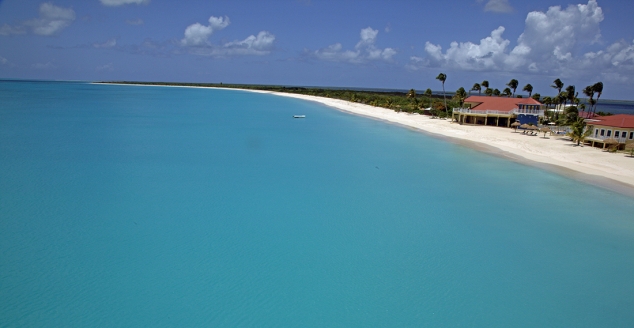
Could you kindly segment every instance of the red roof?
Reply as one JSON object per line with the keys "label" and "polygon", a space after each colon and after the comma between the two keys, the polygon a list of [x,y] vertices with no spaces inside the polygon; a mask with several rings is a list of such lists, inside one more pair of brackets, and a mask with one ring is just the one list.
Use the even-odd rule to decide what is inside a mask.
{"label": "red roof", "polygon": [[601,125],[606,126],[624,128],[634,128],[634,115],[624,114],[619,114],[615,115],[596,117],[592,119],[591,124],[593,123],[597,125]]}
{"label": "red roof", "polygon": [[510,111],[517,108],[519,104],[530,105],[541,105],[541,103],[531,98],[511,98],[507,97],[487,96],[471,96],[466,98],[464,102],[472,104],[471,108],[477,110],[487,110]]}
{"label": "red roof", "polygon": [[594,118],[600,117],[600,116],[594,113],[587,111],[582,111],[578,113],[578,116],[585,119]]}

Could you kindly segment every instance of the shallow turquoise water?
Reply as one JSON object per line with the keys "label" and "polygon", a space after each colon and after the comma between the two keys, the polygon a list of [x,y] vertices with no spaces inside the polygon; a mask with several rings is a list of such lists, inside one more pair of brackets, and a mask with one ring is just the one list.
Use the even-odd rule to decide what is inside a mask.
{"label": "shallow turquoise water", "polygon": [[[632,199],[547,172],[488,155],[390,124],[350,115],[309,102],[275,96],[222,90],[4,81],[0,87],[0,326],[252,326],[339,327],[362,326],[418,327],[423,326],[628,327],[634,320],[634,203]],[[306,120],[293,119],[292,114],[307,114]]]}

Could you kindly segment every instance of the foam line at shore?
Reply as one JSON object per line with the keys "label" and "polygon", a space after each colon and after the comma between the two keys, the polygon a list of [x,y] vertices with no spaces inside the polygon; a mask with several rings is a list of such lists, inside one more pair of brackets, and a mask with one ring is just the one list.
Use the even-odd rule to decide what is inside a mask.
{"label": "foam line at shore", "polygon": [[[305,95],[258,90],[225,88],[214,88],[220,89],[253,92],[295,98],[319,103],[345,112],[381,120],[409,127],[441,138],[529,165],[537,166],[549,170],[611,190],[634,197],[634,159],[622,153],[609,153],[600,149],[587,146],[578,146],[562,136],[547,136],[543,139],[543,133],[536,136],[528,136],[508,128],[485,126],[461,125],[450,120],[436,119],[423,115],[396,112],[388,109],[336,99]],[[191,87],[195,88],[209,88],[207,87]],[[182,87],[180,86],[165,86],[169,87]]]}

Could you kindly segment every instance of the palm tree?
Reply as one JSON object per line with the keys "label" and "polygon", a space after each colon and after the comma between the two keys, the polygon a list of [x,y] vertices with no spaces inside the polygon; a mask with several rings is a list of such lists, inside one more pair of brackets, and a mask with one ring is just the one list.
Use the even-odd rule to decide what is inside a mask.
{"label": "palm tree", "polygon": [[531,84],[527,84],[526,87],[525,85],[522,91],[525,91],[529,93],[529,99],[532,95],[533,87]]}
{"label": "palm tree", "polygon": [[490,84],[489,86],[489,81],[485,80],[481,83],[481,86],[485,88],[489,88]]}
{"label": "palm tree", "polygon": [[471,89],[470,91],[478,91],[480,96],[481,92],[481,85],[479,83],[475,83]]}
{"label": "palm tree", "polygon": [[461,108],[463,104],[465,99],[467,96],[466,90],[462,87],[460,87],[456,92],[454,96],[455,99],[459,102],[460,106]]}
{"label": "palm tree", "polygon": [[562,89],[564,85],[562,81],[559,78],[553,81],[553,85],[550,86],[558,90],[558,94],[561,93],[561,89]]}
{"label": "palm tree", "polygon": [[518,80],[514,79],[513,79],[506,84],[509,88],[513,90],[513,96],[515,96],[515,92],[519,84]]}
{"label": "palm tree", "polygon": [[[547,112],[550,113],[548,110],[550,106],[553,102],[553,99],[551,97],[547,96],[542,99],[542,103],[546,105],[547,107]],[[552,120],[552,116],[551,114],[551,118]]]}
{"label": "palm tree", "polygon": [[502,91],[502,95],[509,97],[510,97],[512,93],[511,94],[511,89],[507,87],[508,88],[506,88]]}
{"label": "palm tree", "polygon": [[485,93],[485,95],[490,96],[494,95],[493,94],[493,90],[489,88],[486,88]]}
{"label": "palm tree", "polygon": [[[594,104],[598,103],[598,102],[603,90],[603,83],[601,82],[596,82],[592,87],[593,91],[598,94],[597,95],[596,103]],[[597,112],[596,111],[596,106],[595,104],[595,108],[593,113]]]}
{"label": "palm tree", "polygon": [[[567,104],[568,95],[567,92],[563,91],[565,92],[560,92],[556,97],[557,104],[561,105],[563,102],[563,106],[559,106],[562,112],[562,114],[565,109]],[[557,115],[557,119],[559,119],[559,109],[556,113]]]}
{"label": "palm tree", "polygon": [[431,101],[432,94],[432,90],[429,88],[425,90],[424,95],[428,98],[429,104],[430,109],[432,105],[432,99]]}
{"label": "palm tree", "polygon": [[495,96],[500,96],[501,94],[500,90],[496,88],[496,89],[493,90],[492,94]]}
{"label": "palm tree", "polygon": [[447,111],[446,97],[445,92],[444,84],[446,80],[447,76],[445,75],[447,74],[441,73],[435,78],[438,80],[442,82],[443,94],[445,111]]}
{"label": "palm tree", "polygon": [[412,107],[415,111],[416,110],[418,103],[417,104],[416,92],[414,89],[410,89],[406,96],[408,99],[412,99],[413,105],[412,103]]}
{"label": "palm tree", "polygon": [[535,100],[540,101],[541,95],[538,93],[534,94],[530,97],[533,98]]}
{"label": "palm tree", "polygon": [[571,129],[572,128],[570,132],[565,135],[569,136],[572,140],[572,141],[577,143],[577,147],[582,142],[590,135],[592,130],[590,129],[586,129],[586,124],[583,118],[579,118],[571,125]]}
{"label": "palm tree", "polygon": [[587,96],[589,98],[589,102],[590,106],[589,112],[592,112],[592,108],[594,101],[593,97],[594,95],[594,91],[592,87],[593,86],[587,86],[582,90],[583,94]]}
{"label": "palm tree", "polygon": [[566,100],[569,100],[571,104],[574,103],[574,100],[578,94],[577,92],[576,94],[575,86],[573,85],[568,85],[570,86],[566,87]]}

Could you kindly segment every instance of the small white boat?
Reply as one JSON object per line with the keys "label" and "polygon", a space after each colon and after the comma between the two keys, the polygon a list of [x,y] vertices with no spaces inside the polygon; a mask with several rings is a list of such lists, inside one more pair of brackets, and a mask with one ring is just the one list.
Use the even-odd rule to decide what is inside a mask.
{"label": "small white boat", "polygon": [[307,116],[303,115],[293,115],[293,118],[304,118]]}

